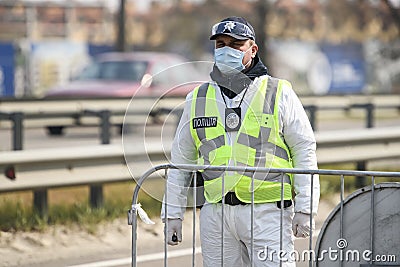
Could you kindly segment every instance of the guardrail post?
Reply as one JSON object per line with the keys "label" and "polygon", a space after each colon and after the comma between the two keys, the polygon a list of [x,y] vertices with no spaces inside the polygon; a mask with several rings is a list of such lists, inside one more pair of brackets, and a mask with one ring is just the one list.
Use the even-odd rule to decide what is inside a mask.
{"label": "guardrail post", "polygon": [[[366,128],[372,128],[374,123],[374,104],[370,103],[366,103],[368,104],[355,104],[350,106],[350,108],[364,108],[366,112]],[[366,177],[364,176],[358,176],[357,178],[356,176],[355,186],[358,188],[364,187],[366,184]],[[366,169],[366,164],[368,164],[364,161],[359,161],[361,162],[357,162],[357,167],[356,165],[357,170],[361,171],[365,171]]]}
{"label": "guardrail post", "polygon": [[[100,128],[101,144],[110,144],[110,126],[111,128],[110,120],[111,112],[108,110],[95,111],[89,110],[85,110],[84,113],[94,115],[100,118],[101,122],[100,124]],[[103,203],[103,188],[102,184],[97,184],[95,185],[91,185],[90,188],[90,201],[91,207],[95,208],[99,208],[102,207]]]}
{"label": "guardrail post", "polygon": [[101,120],[101,144],[110,144],[110,125],[111,127],[110,120],[111,112],[108,110],[102,110],[99,112],[99,116]]}
{"label": "guardrail post", "polygon": [[367,104],[354,104],[349,107],[350,108],[361,108],[365,109],[366,115],[366,119],[365,117],[366,123],[366,128],[373,128],[374,126],[374,111],[375,107],[374,104],[370,103],[365,103]]}
{"label": "guardrail post", "polygon": [[89,115],[96,116],[101,119],[100,120],[100,132],[101,144],[110,144],[110,129],[111,125],[110,121],[111,113],[109,110],[103,110],[99,111],[93,110],[84,110],[84,114]]}
{"label": "guardrail post", "polygon": [[[355,184],[356,188],[361,188],[365,186],[366,184],[366,177],[364,176],[357,176],[356,179]],[[364,161],[360,161],[358,162],[356,167],[358,171],[365,171],[366,169],[366,164],[368,164]]]}
{"label": "guardrail post", "polygon": [[374,104],[370,103],[369,103],[365,105],[366,111],[366,126],[367,128],[371,128],[374,127]]}
{"label": "guardrail post", "polygon": [[12,113],[10,116],[10,120],[12,121],[13,125],[13,150],[22,150],[23,146],[23,122],[24,114],[20,112],[15,112],[17,113]]}
{"label": "guardrail post", "polygon": [[[108,110],[101,110],[98,114],[101,120],[101,129],[100,127],[101,134],[100,132],[101,138],[101,144],[110,144],[110,125],[111,127],[110,120],[111,112]],[[103,186],[100,184],[96,184],[98,185],[94,185],[90,186],[90,201],[91,207],[95,208],[99,208],[103,206]]]}
{"label": "guardrail post", "polygon": [[45,189],[34,190],[34,207],[38,212],[41,218],[46,218],[48,214],[48,191]]}
{"label": "guardrail post", "polygon": [[305,109],[308,113],[309,120],[312,128],[315,132],[316,130],[316,118],[317,106],[313,105],[308,105],[310,106],[305,106]]}
{"label": "guardrail post", "polygon": [[91,185],[90,188],[90,203],[92,208],[99,208],[103,206],[103,188],[102,184],[97,184],[95,185]]}
{"label": "guardrail post", "polygon": [[175,134],[177,130],[181,119],[183,113],[183,109],[177,109],[173,111],[173,113],[176,119],[176,123],[175,132]]}

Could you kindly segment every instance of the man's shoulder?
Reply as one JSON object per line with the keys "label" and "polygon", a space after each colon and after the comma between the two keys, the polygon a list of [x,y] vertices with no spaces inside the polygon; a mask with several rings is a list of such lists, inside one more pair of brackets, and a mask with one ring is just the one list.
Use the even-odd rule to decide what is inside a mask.
{"label": "man's shoulder", "polygon": [[197,91],[201,89],[202,90],[207,90],[208,88],[208,84],[209,86],[210,82],[205,82],[203,83],[198,85],[191,90],[186,96],[186,100],[191,100],[193,97],[196,91],[196,95],[197,93]]}
{"label": "man's shoulder", "polygon": [[194,91],[197,90],[198,87],[195,88],[186,95],[186,99],[187,101],[192,99],[193,97]]}
{"label": "man's shoulder", "polygon": [[292,87],[291,82],[283,78],[275,77],[267,74],[267,75],[260,76],[260,78],[267,79],[272,79],[277,81],[283,85],[285,86],[289,86],[290,88]]}
{"label": "man's shoulder", "polygon": [[282,91],[293,90],[292,85],[289,81],[285,79],[272,76],[268,74],[260,76],[257,78],[261,81],[266,80],[274,80],[279,87],[280,87]]}

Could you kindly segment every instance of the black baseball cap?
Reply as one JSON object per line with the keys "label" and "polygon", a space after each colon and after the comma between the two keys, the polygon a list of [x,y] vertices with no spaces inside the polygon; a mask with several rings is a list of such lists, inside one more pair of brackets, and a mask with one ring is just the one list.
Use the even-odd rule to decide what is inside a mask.
{"label": "black baseball cap", "polygon": [[228,35],[236,39],[243,40],[251,39],[255,41],[255,32],[252,26],[247,20],[242,17],[233,16],[224,19],[218,23],[213,26],[210,38],[210,40],[215,40],[217,36],[222,35]]}

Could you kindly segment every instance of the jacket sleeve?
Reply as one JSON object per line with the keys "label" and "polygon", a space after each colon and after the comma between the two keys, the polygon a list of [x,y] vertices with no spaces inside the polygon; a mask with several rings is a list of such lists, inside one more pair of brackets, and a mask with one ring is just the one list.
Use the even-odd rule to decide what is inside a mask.
{"label": "jacket sleeve", "polygon": [[[168,172],[167,189],[164,195],[161,213],[162,220],[165,221],[165,201],[167,198],[167,218],[179,218],[183,220],[187,202],[187,194],[191,179],[191,172],[177,169],[170,169]],[[171,164],[197,164],[197,150],[190,131],[190,117],[192,93],[190,93],[186,98],[185,107],[178,126],[175,135],[171,150]]]}
{"label": "jacket sleeve", "polygon": [[[282,93],[279,104],[280,120],[280,132],[288,147],[293,161],[293,167],[301,169],[318,169],[316,153],[316,142],[313,131],[305,111],[299,99],[293,90],[290,83],[286,81],[282,81]],[[295,174],[293,183],[295,194],[294,203],[295,201],[295,212],[310,214],[311,188],[311,175],[299,174]],[[318,175],[313,175],[313,214],[317,214],[320,192],[319,178]]]}

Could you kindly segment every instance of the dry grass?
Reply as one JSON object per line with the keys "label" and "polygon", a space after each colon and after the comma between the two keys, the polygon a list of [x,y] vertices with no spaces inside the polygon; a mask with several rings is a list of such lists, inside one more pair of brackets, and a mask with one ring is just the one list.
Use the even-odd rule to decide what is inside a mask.
{"label": "dry grass", "polygon": [[[85,186],[55,189],[48,190],[49,209],[48,218],[41,218],[36,211],[32,210],[33,196],[32,192],[21,192],[0,194],[0,230],[4,231],[31,230],[39,230],[43,229],[50,224],[65,224],[78,223],[87,227],[88,231],[95,231],[95,226],[98,222],[126,216],[126,212],[130,208],[135,184],[131,182],[104,185],[104,206],[99,209],[92,209],[88,201],[89,195],[89,187]],[[164,190],[164,181],[160,179],[150,179],[143,184],[138,201],[148,213],[150,217],[157,217],[160,213],[162,198]],[[326,176],[321,176],[321,199],[328,199],[340,191],[340,177]],[[345,182],[345,192],[351,192],[358,188],[354,187],[355,177],[346,177]],[[354,165],[348,164],[339,166],[320,166],[321,169],[354,169]],[[388,167],[380,170],[397,171],[397,167],[392,168]],[[394,181],[389,179],[377,179],[376,182]],[[370,184],[370,180],[366,180],[366,184]]]}
{"label": "dry grass", "polygon": [[[99,209],[92,209],[89,204],[89,187],[85,186],[55,189],[48,190],[49,210],[47,218],[41,218],[38,213],[32,208],[33,198],[33,193],[28,191],[2,194],[0,196],[0,230],[4,231],[33,230],[42,230],[49,224],[67,224],[76,223],[87,225],[88,231],[94,231],[94,225],[101,221],[112,219],[124,216],[131,205],[132,194],[135,184],[131,183],[120,183],[104,185],[104,206]],[[140,200],[151,216],[158,216],[161,204],[148,195],[142,192],[140,195]],[[146,184],[149,191],[154,191],[154,188],[163,190],[159,183],[153,182]]]}

